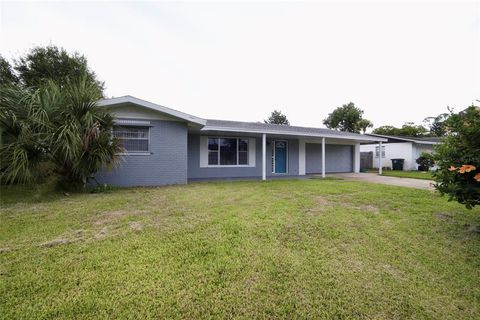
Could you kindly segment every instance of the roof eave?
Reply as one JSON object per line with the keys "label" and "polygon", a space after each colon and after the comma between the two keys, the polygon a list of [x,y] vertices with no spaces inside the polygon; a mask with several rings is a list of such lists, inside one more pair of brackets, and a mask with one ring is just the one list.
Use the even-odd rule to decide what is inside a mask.
{"label": "roof eave", "polygon": [[251,133],[264,134],[285,135],[298,136],[326,138],[332,138],[348,140],[363,141],[386,142],[388,139],[380,138],[376,138],[365,136],[358,135],[360,137],[351,136],[347,136],[331,134],[321,134],[298,132],[290,132],[270,130],[261,130],[238,128],[223,127],[213,126],[206,126],[201,129],[201,131],[221,131],[230,132]]}
{"label": "roof eave", "polygon": [[126,103],[131,103],[137,105],[163,113],[167,114],[180,119],[203,126],[207,125],[206,124],[206,120],[201,118],[172,109],[150,102],[130,96],[124,96],[120,97],[100,100],[97,103],[98,106],[105,107],[109,107]]}
{"label": "roof eave", "polygon": [[374,134],[368,134],[366,135],[377,137],[382,137],[388,139],[395,139],[404,141],[409,142],[411,142],[419,144],[424,144],[435,145],[440,144],[440,142],[428,141],[419,140],[411,139],[395,136],[382,135]]}

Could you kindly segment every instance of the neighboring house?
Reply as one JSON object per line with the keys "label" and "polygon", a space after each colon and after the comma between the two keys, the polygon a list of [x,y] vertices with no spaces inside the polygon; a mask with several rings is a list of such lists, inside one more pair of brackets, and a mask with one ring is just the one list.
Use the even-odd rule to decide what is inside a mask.
{"label": "neighboring house", "polygon": [[[370,136],[375,137],[383,138],[387,139],[387,142],[382,144],[381,162],[383,167],[392,167],[392,163],[391,159],[404,159],[404,170],[418,170],[418,165],[415,160],[419,157],[422,152],[433,152],[434,145],[439,144],[441,138],[437,137],[419,137],[397,136],[392,136],[373,134],[369,134]],[[379,168],[379,154],[380,146],[377,144],[362,144],[360,148],[361,152],[373,152],[373,168]]]}
{"label": "neighboring house", "polygon": [[196,179],[259,177],[264,180],[268,177],[283,176],[296,176],[310,174],[323,174],[333,172],[359,172],[360,144],[387,140],[383,138],[350,133],[326,129],[219,120],[207,120],[129,96],[98,101],[99,105],[108,109],[115,116],[116,124],[113,135],[122,141],[125,152],[118,167],[110,171],[104,170],[96,175],[97,182],[123,186],[149,186],[169,184],[183,184]]}

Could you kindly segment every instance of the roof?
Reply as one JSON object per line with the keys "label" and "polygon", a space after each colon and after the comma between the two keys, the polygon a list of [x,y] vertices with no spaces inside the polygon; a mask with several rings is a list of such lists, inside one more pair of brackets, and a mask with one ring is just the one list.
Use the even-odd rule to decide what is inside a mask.
{"label": "roof", "polygon": [[166,107],[150,102],[128,95],[120,97],[100,100],[96,103],[100,106],[104,106],[107,107],[121,104],[130,103],[161,112],[183,120],[204,126],[206,124],[206,120],[189,114],[185,113]]}
{"label": "roof", "polygon": [[379,141],[387,142],[386,138],[340,131],[322,128],[278,125],[274,124],[267,124],[259,122],[245,122],[209,119],[204,119],[169,108],[127,95],[121,97],[99,100],[97,104],[103,107],[109,107],[128,103],[151,109],[201,126],[201,131],[217,131],[234,132],[262,134],[262,133],[280,135],[319,137],[345,139],[354,140],[362,142]]}
{"label": "roof", "polygon": [[382,137],[391,140],[396,140],[403,141],[412,142],[420,144],[430,144],[434,145],[436,144],[440,144],[441,142],[442,137],[422,137],[402,136],[394,136],[386,135],[374,134],[372,133],[367,135],[378,137]]}
{"label": "roof", "polygon": [[383,138],[347,132],[322,128],[306,127],[269,124],[258,122],[246,122],[222,120],[208,119],[206,125],[201,131],[227,131],[236,132],[259,133],[264,133],[284,135],[319,137],[335,138],[356,140],[369,141],[388,141]]}

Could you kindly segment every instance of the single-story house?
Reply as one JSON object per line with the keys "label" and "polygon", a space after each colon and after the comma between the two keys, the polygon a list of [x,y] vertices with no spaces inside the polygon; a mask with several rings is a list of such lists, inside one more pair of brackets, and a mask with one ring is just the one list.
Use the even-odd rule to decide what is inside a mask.
{"label": "single-story house", "polygon": [[[418,170],[418,165],[416,162],[422,152],[434,152],[434,146],[440,143],[441,138],[437,137],[420,137],[398,136],[394,136],[374,134],[369,134],[370,136],[375,137],[383,138],[387,139],[387,142],[382,144],[380,154],[380,146],[373,143],[362,144],[360,148],[361,153],[370,152],[373,154],[373,168],[379,168],[379,163],[382,163],[382,167],[392,167],[392,163],[391,159],[404,159],[404,163],[403,170],[407,171],[410,170]],[[381,162],[379,160],[381,156]]]}
{"label": "single-story house", "polygon": [[113,131],[114,136],[120,140],[125,150],[120,165],[110,171],[104,169],[95,176],[98,183],[122,186],[151,186],[169,184],[183,184],[196,179],[234,178],[260,178],[264,180],[268,177],[283,176],[297,176],[338,172],[359,172],[360,164],[360,144],[386,141],[385,138],[343,132],[327,129],[277,125],[260,123],[204,119],[146,101],[130,96],[99,100],[98,105],[107,109],[114,115],[116,125]]}

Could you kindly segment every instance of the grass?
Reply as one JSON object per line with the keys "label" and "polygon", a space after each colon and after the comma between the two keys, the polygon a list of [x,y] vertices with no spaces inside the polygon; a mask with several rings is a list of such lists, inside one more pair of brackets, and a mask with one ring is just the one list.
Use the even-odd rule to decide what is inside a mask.
{"label": "grass", "polygon": [[102,318],[245,318],[412,319],[480,319],[480,236],[470,227],[480,223],[479,209],[468,210],[429,191],[355,182],[312,180],[293,180],[203,183],[157,188],[122,189],[100,194],[50,194],[46,197],[35,197],[35,190],[2,189],[0,220],[0,311],[3,319]]}
{"label": "grass", "polygon": [[[430,180],[434,180],[433,176],[431,172],[421,171],[407,171],[387,170],[383,170],[381,175],[388,176],[404,178],[410,178],[419,179]],[[379,171],[377,170],[373,171],[371,171],[376,173]]]}

